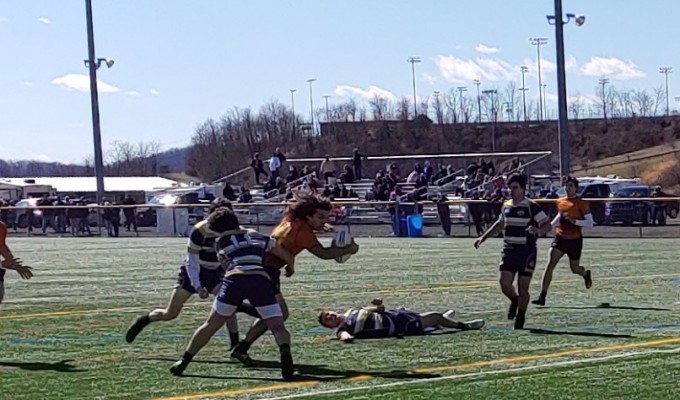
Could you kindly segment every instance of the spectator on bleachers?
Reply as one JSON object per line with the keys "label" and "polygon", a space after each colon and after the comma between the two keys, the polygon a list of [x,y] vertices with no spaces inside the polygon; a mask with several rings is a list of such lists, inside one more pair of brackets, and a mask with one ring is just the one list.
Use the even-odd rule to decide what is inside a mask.
{"label": "spectator on bleachers", "polygon": [[335,162],[330,159],[330,155],[326,155],[324,160],[322,162],[320,167],[320,171],[324,179],[326,184],[329,184],[332,178],[335,178],[336,169]]}
{"label": "spectator on bleachers", "polygon": [[434,170],[430,162],[431,161],[425,161],[423,165],[423,172],[428,182],[431,181],[434,171]]}
{"label": "spectator on bleachers", "polygon": [[271,175],[271,178],[274,179],[278,178],[280,174],[280,170],[282,167],[282,162],[280,158],[279,157],[277,152],[274,152],[271,157],[269,161],[269,167]]}
{"label": "spectator on bleachers", "polygon": [[432,177],[432,182],[437,184],[440,185],[441,183],[437,182],[440,180],[444,178],[448,175],[448,173],[446,165],[442,164],[440,167],[439,171]]}
{"label": "spectator on bleachers", "polygon": [[407,185],[408,184],[415,184],[418,179],[419,179],[421,174],[423,173],[423,169],[421,165],[417,162],[414,166],[414,168],[408,176],[406,180]]}
{"label": "spectator on bleachers", "polygon": [[354,183],[355,179],[355,176],[352,168],[349,164],[345,164],[343,167],[343,172],[339,177],[339,181],[343,183],[350,184]]}
{"label": "spectator on bleachers", "polygon": [[352,161],[354,176],[356,180],[361,180],[363,171],[362,168],[362,159],[366,157],[364,155],[360,153],[358,148],[355,148],[353,152]]}
{"label": "spectator on bleachers", "polygon": [[312,171],[307,165],[303,165],[303,167],[300,173],[300,176],[303,177],[309,175]]}
{"label": "spectator on bleachers", "polygon": [[255,152],[257,153],[254,153],[253,158],[251,162],[251,166],[254,172],[255,176],[255,181],[258,186],[260,183],[260,176],[261,174],[268,178],[268,174],[265,172],[264,167],[263,161],[259,158],[259,152]]}
{"label": "spectator on bleachers", "polygon": [[300,178],[300,175],[297,169],[294,165],[289,165],[288,168],[288,174],[286,178],[287,183],[293,182]]}
{"label": "spectator on bleachers", "polygon": [[245,186],[241,186],[240,190],[240,194],[237,201],[240,203],[250,203],[252,200],[252,196],[249,190]]}

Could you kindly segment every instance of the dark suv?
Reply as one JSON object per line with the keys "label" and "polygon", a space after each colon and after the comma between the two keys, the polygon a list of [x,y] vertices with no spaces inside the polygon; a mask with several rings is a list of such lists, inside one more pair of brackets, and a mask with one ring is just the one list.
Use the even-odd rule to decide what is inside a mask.
{"label": "dark suv", "polygon": [[614,197],[621,198],[630,198],[630,201],[618,201],[609,203],[609,223],[616,223],[620,222],[629,225],[635,222],[646,225],[656,222],[660,225],[665,225],[667,216],[677,214],[678,202],[672,201],[650,201],[636,200],[636,198],[650,198],[655,197],[655,188],[644,185],[627,186],[617,192]]}

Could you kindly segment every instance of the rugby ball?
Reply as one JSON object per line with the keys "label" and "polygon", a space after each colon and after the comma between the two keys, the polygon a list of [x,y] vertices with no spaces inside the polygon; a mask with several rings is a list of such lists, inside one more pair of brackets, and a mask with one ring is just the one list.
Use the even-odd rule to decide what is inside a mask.
{"label": "rugby ball", "polygon": [[[344,230],[337,231],[333,240],[333,245],[341,248],[350,245],[352,241],[352,238],[349,232]],[[334,259],[339,263],[343,263],[347,261],[351,256],[351,254],[347,254],[339,258]]]}

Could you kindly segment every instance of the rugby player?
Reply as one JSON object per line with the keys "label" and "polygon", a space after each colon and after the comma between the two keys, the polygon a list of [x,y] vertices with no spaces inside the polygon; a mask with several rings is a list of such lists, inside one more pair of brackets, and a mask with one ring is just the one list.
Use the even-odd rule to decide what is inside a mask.
{"label": "rugby player", "polygon": [[580,265],[583,242],[582,227],[594,227],[594,220],[589,208],[589,204],[577,195],[579,183],[576,178],[569,176],[565,180],[565,188],[567,195],[559,199],[556,204],[558,213],[551,224],[555,229],[555,237],[549,252],[549,260],[543,275],[542,284],[542,290],[538,298],[531,302],[534,304],[544,306],[546,301],[547,293],[551,283],[554,269],[562,257],[566,254],[569,259],[570,268],[573,273],[583,277],[587,289],[591,289],[592,283],[591,271]]}
{"label": "rugby player", "polygon": [[[326,224],[332,205],[329,199],[315,194],[306,194],[297,196],[295,201],[288,206],[282,221],[273,231],[271,236],[286,250],[294,256],[305,250],[323,260],[331,260],[347,254],[355,254],[360,247],[353,241],[348,246],[340,248],[335,246],[325,247],[318,240],[315,231],[327,230]],[[258,319],[251,327],[246,336],[232,351],[231,356],[246,364],[250,362],[248,351],[252,344],[267,331],[265,322]],[[280,289],[280,268],[287,262],[272,254],[267,254],[264,263],[274,283],[277,302],[282,307],[284,321],[289,317],[288,307]],[[246,305],[240,305],[239,310],[257,318],[258,314],[254,312]]]}
{"label": "rugby player", "polygon": [[[172,292],[167,307],[162,309],[156,309],[136,319],[134,323],[130,326],[126,334],[126,341],[131,344],[142,330],[152,322],[173,320],[178,317],[188,299],[197,293],[201,299],[207,298],[210,294],[217,295],[222,281],[224,271],[218,260],[215,248],[215,240],[221,233],[210,229],[206,219],[196,223],[192,229],[188,242],[188,251],[186,260],[179,269],[177,282]],[[207,213],[211,214],[221,208],[233,209],[231,204],[226,198],[216,198],[211,203]],[[232,346],[236,345],[239,339],[238,326],[235,319],[231,319],[228,328]]]}
{"label": "rugby player", "polygon": [[480,330],[484,325],[484,320],[480,319],[466,322],[453,321],[454,311],[450,310],[444,313],[434,312],[419,313],[403,308],[387,310],[384,305],[382,299],[372,299],[371,306],[360,308],[352,308],[343,314],[325,310],[320,313],[318,321],[323,326],[335,330],[335,334],[338,339],[347,343],[351,342],[355,339],[398,337],[421,335],[433,330],[444,328],[450,328],[462,330]]}
{"label": "rugby player", "polygon": [[[529,301],[529,288],[536,261],[537,249],[537,237],[550,231],[551,227],[550,221],[540,205],[525,197],[526,183],[526,176],[515,174],[509,177],[507,184],[512,198],[503,204],[498,220],[479,238],[475,241],[474,245],[477,249],[487,238],[496,236],[501,230],[504,235],[502,255],[500,266],[500,284],[502,292],[511,302],[508,313],[508,319],[515,320],[514,329],[523,329]],[[518,293],[514,286],[515,275],[517,278]]]}
{"label": "rugby player", "polygon": [[265,253],[271,253],[290,266],[294,266],[294,257],[274,240],[257,232],[240,229],[237,217],[230,208],[221,208],[208,216],[208,226],[211,231],[223,233],[217,240],[215,245],[220,262],[226,270],[220,291],[214,302],[213,307],[207,320],[194,333],[183,356],[170,369],[171,373],[178,376],[182,374],[194,357],[209,341],[212,337],[229,318],[233,318],[238,306],[247,299],[264,321],[266,328],[272,331],[280,351],[282,377],[286,380],[292,380],[294,372],[293,359],[291,354],[290,335],[284,326],[283,312],[275,297],[274,284],[264,265]]}
{"label": "rugby player", "polygon": [[[14,270],[19,274],[21,278],[26,280],[30,279],[33,275],[31,267],[23,265],[20,259],[15,257],[6,243],[7,233],[7,227],[4,222],[0,221],[0,256],[2,256],[2,261],[0,264],[0,304],[4,297],[5,290],[4,283],[4,277],[8,269]],[[3,200],[0,199],[0,207],[6,207],[7,203]]]}

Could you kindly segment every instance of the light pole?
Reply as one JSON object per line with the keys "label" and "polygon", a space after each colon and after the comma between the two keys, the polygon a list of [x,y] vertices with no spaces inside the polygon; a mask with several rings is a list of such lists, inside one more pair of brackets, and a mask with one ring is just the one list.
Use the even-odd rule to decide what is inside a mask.
{"label": "light pole", "polygon": [[520,70],[522,75],[522,88],[519,90],[522,91],[523,107],[524,120],[526,123],[527,119],[526,100],[526,91],[528,90],[525,85],[525,73],[528,72],[528,67],[524,66],[521,66]]}
{"label": "light pole", "polygon": [[296,89],[290,89],[291,96],[292,116],[293,120],[292,122],[293,134],[295,134],[296,128],[296,124],[295,105],[294,94],[296,91]]}
{"label": "light pole", "polygon": [[669,94],[669,90],[668,75],[673,72],[672,71],[672,67],[661,67],[660,69],[659,67],[659,72],[665,75],[665,79],[666,109],[666,116],[670,115]]}
{"label": "light pole", "polygon": [[407,58],[407,62],[411,63],[412,67],[412,77],[413,89],[414,111],[414,120],[417,116],[417,103],[416,86],[415,69],[415,65],[416,63],[420,63],[421,61],[420,57],[416,57],[412,56]]}
{"label": "light pole", "polygon": [[489,96],[491,99],[491,114],[493,118],[492,131],[492,152],[495,152],[495,147],[496,125],[496,120],[495,101],[495,97],[494,97],[497,93],[497,89],[489,89],[491,90],[486,90],[482,91],[483,94]]}
{"label": "light pole", "polygon": [[482,124],[481,123],[482,119],[481,106],[481,102],[480,85],[481,83],[479,79],[475,79],[473,82],[477,86],[477,90],[478,110],[478,123]]}
{"label": "light pole", "polygon": [[313,94],[312,83],[317,80],[315,79],[317,78],[311,78],[307,80],[307,81],[309,85],[310,103],[310,112],[312,129],[312,133],[316,132],[315,131],[314,120]]}
{"label": "light pole", "polygon": [[463,86],[460,86],[456,88],[459,93],[460,105],[460,120],[462,121],[464,116],[463,103],[463,92],[465,92],[467,91],[467,87]]}
{"label": "light pole", "polygon": [[556,49],[557,73],[557,82],[558,86],[557,90],[558,102],[558,143],[560,158],[560,173],[561,177],[568,175],[570,171],[570,138],[568,126],[568,116],[566,88],[566,74],[564,50],[563,25],[567,23],[573,18],[577,26],[582,26],[585,22],[585,16],[571,14],[567,14],[567,21],[563,21],[562,0],[555,0],[555,16],[547,16],[548,22],[555,25]]}
{"label": "light pole", "polygon": [[325,99],[326,115],[326,122],[329,123],[330,121],[330,116],[328,99],[332,96],[329,95],[324,95],[323,98]]}
{"label": "light pole", "polygon": [[547,43],[547,38],[529,38],[531,44],[537,46],[537,68],[538,76],[539,98],[539,112],[538,119],[540,122],[543,118],[543,105],[541,89],[542,85],[541,62],[540,50],[540,46]]}
{"label": "light pole", "polygon": [[86,0],[86,19],[88,43],[88,58],[84,63],[89,70],[92,120],[93,130],[94,152],[94,164],[96,180],[97,199],[97,203],[101,204],[105,192],[104,181],[104,170],[99,108],[97,80],[97,70],[104,62],[110,69],[113,65],[115,61],[108,59],[96,58],[93,27],[92,7],[91,0]]}
{"label": "light pole", "polygon": [[547,107],[546,92],[547,84],[542,84],[542,91],[543,103],[544,119],[546,120],[550,119],[549,118]]}
{"label": "light pole", "polygon": [[678,101],[678,111],[680,114],[680,96],[676,96],[674,99],[677,103]]}

